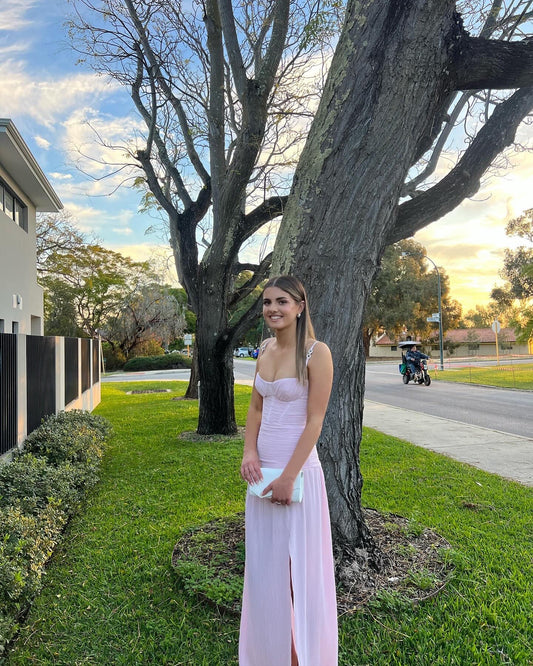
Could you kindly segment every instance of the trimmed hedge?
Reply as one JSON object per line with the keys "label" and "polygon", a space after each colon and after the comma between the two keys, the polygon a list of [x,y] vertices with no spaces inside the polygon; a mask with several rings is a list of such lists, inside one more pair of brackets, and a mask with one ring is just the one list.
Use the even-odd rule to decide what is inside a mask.
{"label": "trimmed hedge", "polygon": [[170,353],[162,356],[140,357],[133,358],[127,361],[123,368],[124,371],[140,371],[166,369],[187,369],[191,367],[191,359],[176,353]]}
{"label": "trimmed hedge", "polygon": [[15,452],[12,463],[0,464],[0,661],[8,643],[17,632],[18,626],[41,588],[45,565],[61,538],[65,526],[70,518],[78,511],[86,491],[98,481],[98,467],[104,451],[104,442],[111,433],[111,427],[105,419],[86,412],[75,410],[48,417],[27,439],[22,450]]}

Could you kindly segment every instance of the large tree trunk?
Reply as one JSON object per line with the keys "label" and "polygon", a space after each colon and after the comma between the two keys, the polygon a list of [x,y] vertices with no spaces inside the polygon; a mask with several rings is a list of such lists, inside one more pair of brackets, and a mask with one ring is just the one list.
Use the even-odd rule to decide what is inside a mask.
{"label": "large tree trunk", "polygon": [[237,430],[234,407],[234,391],[233,358],[232,354],[233,340],[227,336],[228,326],[228,316],[226,304],[227,292],[227,284],[223,277],[223,271],[217,271],[214,266],[200,268],[199,290],[201,294],[198,307],[196,341],[198,354],[199,390],[199,416],[197,433],[202,434],[235,434]]}
{"label": "large tree trunk", "polygon": [[319,445],[329,493],[334,542],[337,550],[347,555],[355,548],[367,548],[372,546],[361,512],[362,479],[359,464],[364,388],[364,359],[361,329],[366,300],[397,213],[397,206],[406,173],[427,146],[440,123],[443,106],[450,92],[447,70],[458,29],[453,0],[349,1],[346,21],[332,64],[322,99],[297,170],[274,253],[273,272],[291,272],[301,277],[309,290],[311,313],[316,322],[318,336],[329,344],[333,352],[335,375],[331,399]]}

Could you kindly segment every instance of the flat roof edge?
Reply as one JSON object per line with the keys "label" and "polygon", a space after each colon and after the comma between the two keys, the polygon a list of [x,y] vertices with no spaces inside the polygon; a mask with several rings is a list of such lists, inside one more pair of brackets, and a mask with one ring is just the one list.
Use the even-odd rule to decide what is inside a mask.
{"label": "flat roof edge", "polygon": [[11,119],[0,118],[0,131],[6,134],[12,145],[16,150],[24,162],[46,197],[50,203],[50,207],[56,210],[46,212],[57,212],[63,208],[63,204],[33,155],[29,148]]}

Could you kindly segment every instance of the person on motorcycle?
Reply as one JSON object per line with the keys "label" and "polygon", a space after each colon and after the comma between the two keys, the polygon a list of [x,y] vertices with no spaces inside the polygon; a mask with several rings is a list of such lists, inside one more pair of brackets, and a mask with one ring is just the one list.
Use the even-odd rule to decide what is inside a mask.
{"label": "person on motorcycle", "polygon": [[420,359],[427,359],[430,357],[417,350],[416,344],[414,345],[406,352],[406,359],[409,368],[413,376],[421,370],[420,365]]}

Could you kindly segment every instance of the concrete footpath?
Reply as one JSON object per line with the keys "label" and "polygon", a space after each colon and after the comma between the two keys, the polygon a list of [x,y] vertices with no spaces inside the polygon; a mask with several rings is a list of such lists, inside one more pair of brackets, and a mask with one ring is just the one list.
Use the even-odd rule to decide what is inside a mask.
{"label": "concrete footpath", "polygon": [[533,438],[528,438],[470,425],[449,419],[431,416],[414,411],[365,400],[363,425],[414,444],[443,454],[457,460],[533,487]]}

